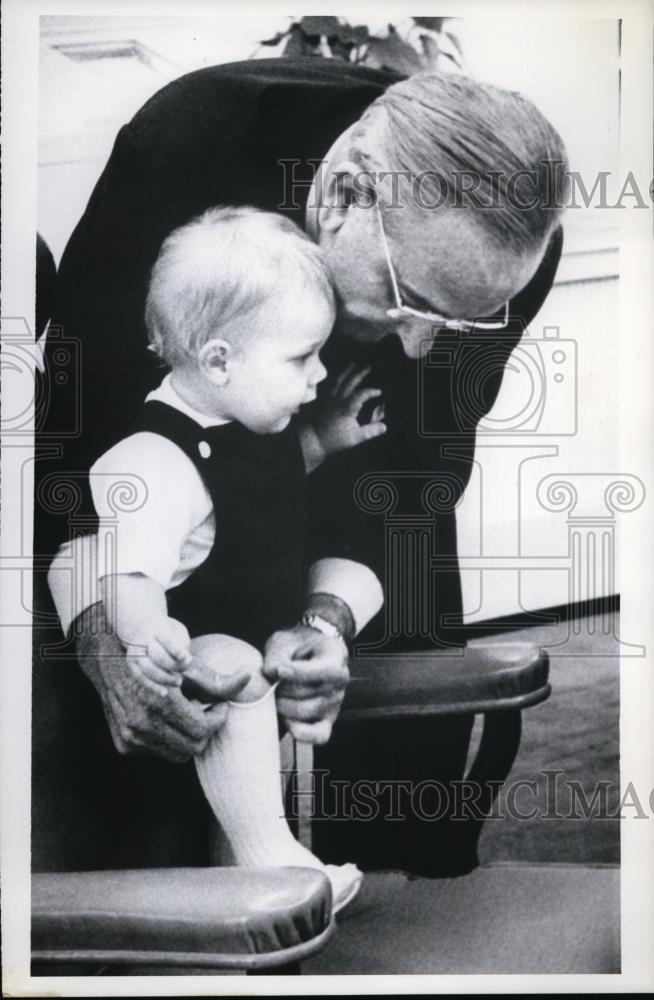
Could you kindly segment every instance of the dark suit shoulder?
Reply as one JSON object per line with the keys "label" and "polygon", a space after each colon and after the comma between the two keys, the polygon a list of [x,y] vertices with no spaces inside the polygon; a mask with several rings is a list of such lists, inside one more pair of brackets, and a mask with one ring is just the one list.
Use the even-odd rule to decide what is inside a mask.
{"label": "dark suit shoulder", "polygon": [[169,110],[171,104],[184,97],[200,95],[230,87],[252,93],[272,85],[282,86],[290,84],[308,91],[326,85],[345,90],[362,85],[371,85],[383,89],[404,78],[400,75],[390,71],[380,70],[336,60],[328,60],[309,58],[287,59],[274,59],[247,60],[210,66],[184,74],[163,87],[146,102],[133,118],[132,124],[138,124],[142,118]]}
{"label": "dark suit shoulder", "polygon": [[137,145],[146,144],[163,130],[169,135],[173,123],[196,130],[206,124],[221,122],[221,128],[246,128],[259,99],[275,103],[275,97],[297,111],[311,107],[316,98],[332,100],[338,95],[360,96],[364,104],[370,103],[390,85],[402,79],[398,74],[350,64],[343,61],[305,58],[248,60],[208,67],[185,74],[166,85],[144,104],[128,125],[130,136]]}

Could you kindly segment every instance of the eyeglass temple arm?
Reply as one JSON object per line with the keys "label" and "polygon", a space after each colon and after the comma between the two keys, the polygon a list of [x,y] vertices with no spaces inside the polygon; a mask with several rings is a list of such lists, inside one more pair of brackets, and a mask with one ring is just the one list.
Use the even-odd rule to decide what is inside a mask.
{"label": "eyeglass temple arm", "polygon": [[381,210],[377,201],[375,205],[379,221],[383,247],[389,272],[391,279],[396,306],[399,310],[404,307],[400,296],[399,287],[388,244],[385,232]]}
{"label": "eyeglass temple arm", "polygon": [[383,247],[392,284],[396,307],[403,311],[421,318],[430,319],[436,322],[442,322],[443,328],[455,330],[459,329],[470,330],[476,326],[480,329],[502,329],[509,325],[509,300],[505,304],[502,320],[497,323],[486,323],[479,321],[462,320],[442,317],[429,313],[421,313],[404,304],[400,296],[399,287],[385,232],[381,210],[378,201],[375,206],[379,220]]}

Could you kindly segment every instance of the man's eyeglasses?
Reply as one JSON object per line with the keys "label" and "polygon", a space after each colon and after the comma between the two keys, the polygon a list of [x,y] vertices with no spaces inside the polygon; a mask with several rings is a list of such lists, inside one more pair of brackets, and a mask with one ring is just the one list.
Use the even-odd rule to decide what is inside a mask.
{"label": "man's eyeglasses", "polygon": [[424,311],[413,308],[402,301],[396,273],[391,257],[383,222],[383,218],[380,206],[376,203],[375,208],[378,215],[383,245],[388,269],[392,285],[395,302],[395,306],[387,310],[387,316],[396,319],[403,315],[409,315],[438,325],[442,328],[453,330],[469,331],[473,329],[490,330],[498,330],[505,329],[509,322],[509,302],[505,303],[503,315],[476,320],[470,320],[456,319],[445,317],[435,312]]}

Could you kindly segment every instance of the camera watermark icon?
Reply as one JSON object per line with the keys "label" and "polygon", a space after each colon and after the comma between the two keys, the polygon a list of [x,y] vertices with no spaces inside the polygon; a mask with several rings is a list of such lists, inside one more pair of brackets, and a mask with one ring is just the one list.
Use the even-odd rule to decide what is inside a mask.
{"label": "camera watermark icon", "polygon": [[449,393],[455,432],[475,432],[479,436],[509,436],[551,437],[576,435],[578,427],[578,351],[576,340],[559,337],[559,326],[545,326],[541,337],[533,337],[526,330],[520,342],[515,345],[515,334],[490,334],[486,331],[475,331],[463,336],[435,337],[419,370],[419,397],[418,410],[419,432],[423,437],[446,437],[452,434],[452,426],[442,426],[439,409],[430,405],[438,386]]}
{"label": "camera watermark icon", "polygon": [[2,322],[2,368],[3,406],[0,426],[4,436],[23,436],[37,433],[39,441],[49,442],[78,437],[81,431],[82,395],[81,356],[81,344],[78,338],[65,337],[62,326],[49,326],[46,347],[43,340],[36,342],[25,317],[3,317]]}

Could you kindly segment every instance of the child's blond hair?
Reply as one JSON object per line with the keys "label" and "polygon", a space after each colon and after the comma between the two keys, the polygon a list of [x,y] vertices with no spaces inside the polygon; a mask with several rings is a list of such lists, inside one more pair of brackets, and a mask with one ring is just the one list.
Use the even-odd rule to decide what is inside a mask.
{"label": "child's blond hair", "polygon": [[265,304],[271,297],[285,293],[300,294],[302,290],[310,290],[328,300],[331,308],[336,308],[330,274],[320,249],[292,221],[281,215],[247,207],[214,207],[172,232],[164,242],[152,270],[146,303],[145,320],[152,350],[170,367],[196,357],[203,344],[214,337],[224,336],[231,320]]}

